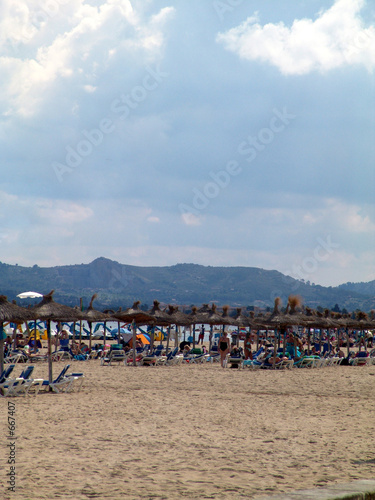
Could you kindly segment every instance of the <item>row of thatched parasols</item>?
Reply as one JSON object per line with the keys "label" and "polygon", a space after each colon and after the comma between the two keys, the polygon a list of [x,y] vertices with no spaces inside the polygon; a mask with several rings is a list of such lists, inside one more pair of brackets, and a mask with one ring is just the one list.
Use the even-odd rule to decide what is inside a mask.
{"label": "row of thatched parasols", "polygon": [[[177,306],[171,306],[161,311],[159,302],[155,301],[151,310],[147,311],[140,310],[140,301],[134,303],[132,307],[124,310],[102,312],[93,308],[93,301],[97,298],[94,294],[86,311],[81,311],[78,307],[72,308],[58,303],[53,300],[53,290],[48,294],[44,296],[40,303],[31,308],[25,308],[9,302],[5,296],[0,296],[0,328],[3,333],[3,322],[21,323],[39,319],[47,324],[49,378],[52,382],[51,331],[51,322],[69,322],[86,321],[89,325],[91,334],[93,323],[100,322],[121,321],[133,324],[133,347],[135,351],[136,325],[166,326],[170,329],[172,325],[193,327],[193,339],[195,339],[195,325],[199,324],[218,325],[228,325],[253,329],[280,329],[295,325],[322,329],[337,328],[370,329],[375,328],[375,319],[372,311],[370,319],[364,312],[358,312],[355,318],[350,315],[340,315],[326,310],[323,314],[307,308],[303,310],[299,296],[290,296],[285,312],[280,312],[281,300],[276,298],[273,313],[255,315],[251,312],[249,316],[244,314],[241,308],[237,308],[235,317],[229,315],[229,306],[224,306],[221,314],[214,305],[203,304],[201,308],[193,306],[191,313],[187,314],[180,311]],[[0,369],[3,370],[3,345],[5,336],[0,334]],[[137,356],[133,355],[134,364]],[[170,335],[166,338],[168,343]]]}

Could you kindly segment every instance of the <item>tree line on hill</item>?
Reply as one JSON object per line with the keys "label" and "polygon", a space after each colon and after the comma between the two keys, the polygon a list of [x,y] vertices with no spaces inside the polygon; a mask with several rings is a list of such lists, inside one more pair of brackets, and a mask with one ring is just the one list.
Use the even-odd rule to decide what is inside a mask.
{"label": "tree line on hill", "polygon": [[358,310],[369,311],[375,308],[375,281],[366,283],[349,283],[334,287],[325,287],[289,277],[277,271],[250,267],[225,267],[203,266],[195,264],[180,264],[162,267],[143,267],[126,265],[101,257],[88,264],[84,264],[43,268],[36,265],[29,267],[0,263],[0,292],[13,301],[19,293],[29,290],[46,293],[55,288],[55,300],[71,306],[79,305],[81,298],[86,307],[93,293],[98,293],[96,307],[104,309],[130,306],[136,300],[140,300],[146,310],[155,298],[162,303],[191,306],[211,302],[221,305],[229,303],[231,307],[260,308],[265,309],[272,308],[275,296],[280,296],[285,304],[290,293],[297,294],[303,297],[305,305],[316,309],[321,308],[338,309],[342,312]]}

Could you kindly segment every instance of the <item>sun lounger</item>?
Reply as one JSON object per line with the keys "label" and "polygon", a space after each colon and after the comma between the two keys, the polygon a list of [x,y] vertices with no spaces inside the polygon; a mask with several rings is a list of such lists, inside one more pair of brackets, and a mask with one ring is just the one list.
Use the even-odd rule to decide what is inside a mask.
{"label": "sun lounger", "polygon": [[244,360],[243,365],[244,369],[246,367],[252,370],[256,370],[261,368],[263,364],[262,362],[254,360]]}
{"label": "sun lounger", "polygon": [[164,347],[163,345],[159,345],[152,353],[142,357],[140,364],[142,366],[155,366],[162,355],[162,350],[163,352]]}
{"label": "sun lounger", "polygon": [[73,378],[73,382],[70,389],[73,391],[74,390],[76,390],[76,392],[79,392],[81,389],[85,379],[84,374],[81,372],[73,372],[75,373],[70,373],[65,375],[65,377],[69,378]]}
{"label": "sun lounger", "polygon": [[21,394],[21,393],[25,394],[28,387],[28,385],[26,385],[26,381],[23,379],[11,379],[7,381],[7,382],[0,386],[0,388],[2,396],[13,396],[13,397]]}
{"label": "sun lounger", "polygon": [[294,367],[299,368],[311,368],[318,367],[320,364],[321,358],[310,356],[306,356],[294,362]]}
{"label": "sun lounger", "polygon": [[243,360],[242,356],[234,356],[228,355],[228,356],[226,360],[226,366],[228,366],[230,368],[239,368],[239,369],[243,368],[243,364],[244,360]]}
{"label": "sun lounger", "polygon": [[357,353],[356,357],[353,358],[350,362],[351,365],[354,366],[364,366],[372,363],[369,363],[370,358],[369,357],[369,353],[364,351]]}
{"label": "sun lounger", "polygon": [[220,362],[220,354],[216,351],[211,351],[207,357],[207,361],[212,362],[210,363],[216,362]]}
{"label": "sun lounger", "polygon": [[115,349],[110,351],[107,355],[101,358],[101,364],[102,366],[106,364],[110,365],[113,363],[121,363],[126,364],[126,359],[127,357],[125,351],[120,349]]}
{"label": "sun lounger", "polygon": [[8,379],[15,367],[15,364],[11,364],[11,365],[4,369],[2,373],[0,375],[0,384],[2,384]]}
{"label": "sun lounger", "polygon": [[284,359],[286,360],[282,360],[277,364],[277,368],[280,369],[291,369],[294,367],[294,363],[293,359]]}
{"label": "sun lounger", "polygon": [[22,394],[27,395],[33,386],[35,390],[35,394],[37,394],[41,385],[42,380],[36,379],[35,380],[31,379],[31,375],[34,369],[34,366],[30,366],[23,370],[19,377],[13,379],[9,377],[6,382],[1,386],[3,396],[17,396]]}
{"label": "sun lounger", "polygon": [[173,364],[178,352],[178,347],[176,347],[176,348],[170,351],[167,355],[161,356],[157,360],[157,364],[160,365],[164,365]]}
{"label": "sun lounger", "polygon": [[211,363],[220,361],[220,356],[217,345],[213,345],[211,348],[207,357],[207,361],[211,362]]}
{"label": "sun lounger", "polygon": [[342,361],[345,358],[341,358],[337,356],[333,356],[329,357],[327,362],[327,366],[335,366],[340,365]]}
{"label": "sun lounger", "polygon": [[48,360],[48,356],[47,355],[35,354],[31,354],[28,359],[28,362],[33,363],[46,361]]}
{"label": "sun lounger", "polygon": [[71,360],[73,357],[70,353],[69,351],[63,350],[59,350],[52,353],[51,356],[52,361],[58,361],[67,360]]}
{"label": "sun lounger", "polygon": [[4,369],[0,376],[0,392],[2,396],[3,394],[3,389],[5,385],[9,384],[10,380],[10,376],[13,371],[15,367],[15,364],[11,364],[11,365]]}
{"label": "sun lounger", "polygon": [[201,363],[206,362],[208,358],[206,354],[191,354],[189,353],[188,355],[184,355],[182,361],[184,363],[191,363],[189,364]]}
{"label": "sun lounger", "polygon": [[21,351],[11,351],[8,356],[4,359],[4,363],[11,363],[26,362],[28,359],[27,355],[25,352]]}
{"label": "sun lounger", "polygon": [[70,392],[75,381],[75,377],[66,375],[70,366],[68,363],[63,369],[55,380],[51,383],[47,380],[43,380],[41,386],[45,388],[48,391],[52,391],[57,393],[64,392]]}

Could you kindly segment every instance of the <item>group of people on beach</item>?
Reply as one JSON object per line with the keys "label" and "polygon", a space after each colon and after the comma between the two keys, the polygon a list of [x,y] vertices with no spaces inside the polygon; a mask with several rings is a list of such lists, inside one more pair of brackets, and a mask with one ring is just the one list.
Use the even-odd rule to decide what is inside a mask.
{"label": "group of people on beach", "polygon": [[[324,335],[318,339],[313,338],[309,340],[306,335],[300,335],[296,333],[290,328],[285,333],[284,340],[279,339],[275,351],[274,338],[272,342],[266,339],[261,340],[257,339],[256,346],[256,351],[253,351],[254,338],[252,338],[251,332],[247,332],[243,343],[243,347],[240,347],[235,334],[231,342],[227,332],[223,332],[218,341],[218,350],[222,367],[226,366],[226,359],[229,354],[232,358],[240,357],[245,360],[252,360],[256,357],[257,361],[272,365],[276,364],[284,360],[290,360],[297,361],[306,356],[333,357],[347,359],[357,356],[357,352],[348,350],[355,347],[360,352],[362,348],[366,351],[373,348],[373,336],[371,333],[365,336],[361,336],[357,339],[352,336],[347,339],[337,339],[328,335]],[[346,347],[347,353],[343,352]]]}
{"label": "group of people on beach", "polygon": [[[211,330],[209,338],[209,345],[204,343],[205,339],[205,329],[203,324],[199,331],[197,344],[193,341],[193,349],[189,340],[180,343],[180,353],[187,357],[196,354],[209,355],[215,348],[219,354],[221,366],[226,366],[227,356],[247,360],[256,359],[267,364],[276,364],[283,360],[290,360],[297,361],[306,356],[311,356],[349,358],[349,349],[366,350],[373,347],[373,334],[369,332],[351,332],[349,336],[339,334],[335,332],[317,332],[316,337],[314,332],[307,329],[288,328],[275,336],[276,332],[263,331],[244,331],[241,336],[239,331],[228,332],[224,330],[214,338]],[[67,351],[76,359],[98,358],[104,355],[109,346],[98,344],[89,347],[84,342],[77,339],[70,339],[68,330],[63,329],[54,336],[55,351]],[[25,337],[19,333],[5,339],[5,357],[15,349],[25,354],[25,358],[35,357],[42,346],[40,331],[36,334],[32,331]],[[141,338],[137,338],[136,343],[137,353],[150,346],[144,346]],[[123,343],[122,347],[126,353],[132,349],[131,339],[128,343]],[[200,353],[194,352],[194,346]],[[243,340],[243,344],[238,341]]]}

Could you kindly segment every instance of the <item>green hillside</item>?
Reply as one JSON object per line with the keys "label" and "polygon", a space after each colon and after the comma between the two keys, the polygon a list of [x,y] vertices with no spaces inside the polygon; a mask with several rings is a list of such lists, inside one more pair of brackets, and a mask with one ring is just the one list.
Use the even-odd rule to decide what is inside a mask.
{"label": "green hillside", "polygon": [[304,304],[315,308],[319,306],[333,308],[337,303],[341,309],[353,310],[359,308],[367,311],[375,307],[373,288],[364,283],[355,286],[325,287],[305,283],[286,276],[277,271],[250,267],[216,267],[193,264],[181,264],[165,267],[142,267],[125,265],[105,258],[99,258],[88,264],[42,268],[37,266],[25,267],[0,263],[0,283],[1,293],[8,296],[9,300],[15,299],[18,293],[29,290],[47,293],[51,290],[55,290],[55,300],[70,305],[78,305],[81,296],[86,307],[93,293],[98,293],[98,298],[94,305],[98,308],[125,308],[132,304],[134,300],[139,300],[145,305],[150,305],[155,298],[163,303],[174,303],[182,305],[200,304],[214,301],[219,305],[228,304],[234,307],[258,306],[263,307],[272,306],[274,297],[281,296],[285,305],[289,294],[299,294],[303,299]]}

